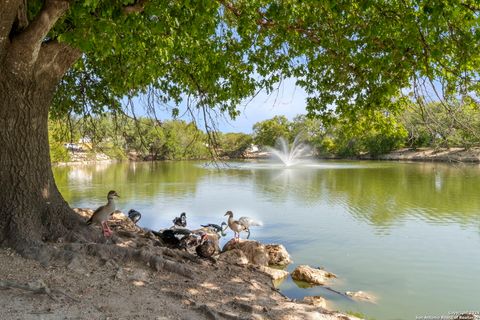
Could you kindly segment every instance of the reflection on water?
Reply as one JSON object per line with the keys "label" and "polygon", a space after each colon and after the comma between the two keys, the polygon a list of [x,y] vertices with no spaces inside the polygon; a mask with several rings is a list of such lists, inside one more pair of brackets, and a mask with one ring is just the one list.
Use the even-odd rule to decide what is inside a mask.
{"label": "reflection on water", "polygon": [[403,163],[367,162],[338,163],[334,162],[279,170],[279,167],[268,168],[268,164],[247,165],[243,168],[249,168],[254,181],[255,190],[275,201],[286,202],[293,197],[304,204],[321,200],[331,205],[344,205],[350,214],[360,219],[364,219],[368,223],[380,228],[387,227],[396,222],[404,220],[405,216],[419,215],[421,219],[427,219],[435,223],[440,223],[454,221],[460,223],[477,222],[480,203],[480,196],[477,196],[476,187],[480,181],[480,172],[478,166],[450,166],[442,164],[422,163],[407,164]]}
{"label": "reflection on water", "polygon": [[94,207],[103,203],[107,191],[114,188],[121,196],[119,204],[123,211],[134,208],[142,212],[141,224],[154,229],[170,226],[172,217],[185,210],[192,228],[202,223],[220,223],[226,210],[232,210],[236,216],[247,215],[264,221],[265,227],[252,229],[252,239],[284,243],[292,255],[295,263],[322,266],[340,276],[331,286],[338,291],[371,291],[380,298],[378,304],[358,303],[320,287],[302,289],[287,279],[281,286],[282,291],[293,298],[319,294],[330,300],[339,309],[357,311],[379,319],[412,319],[417,315],[438,314],[464,310],[476,310],[480,293],[478,266],[480,262],[480,196],[477,191],[480,184],[480,167],[473,165],[454,166],[428,163],[355,162],[323,162],[285,168],[281,166],[260,161],[252,162],[234,162],[220,168],[189,162],[139,163],[122,163],[105,166],[96,165],[54,168],[59,189],[72,206]]}

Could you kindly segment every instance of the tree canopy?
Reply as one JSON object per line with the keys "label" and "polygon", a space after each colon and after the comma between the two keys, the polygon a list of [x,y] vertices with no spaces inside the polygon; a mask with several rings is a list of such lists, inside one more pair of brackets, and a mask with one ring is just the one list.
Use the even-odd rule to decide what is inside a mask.
{"label": "tree canopy", "polygon": [[[426,0],[300,1],[292,0],[278,1],[256,0],[181,1],[167,2],[155,0],[89,1],[69,1],[69,6],[65,13],[61,13],[44,39],[45,43],[58,41],[81,50],[82,55],[64,77],[58,89],[52,113],[57,114],[73,110],[78,113],[121,109],[124,97],[150,93],[147,105],[167,107],[178,116],[178,106],[182,101],[201,111],[200,115],[208,119],[211,111],[225,112],[234,118],[239,113],[238,104],[261,88],[271,91],[281,78],[292,77],[308,92],[307,107],[310,115],[349,115],[377,110],[397,111],[402,92],[423,81],[430,81],[441,84],[444,95],[477,95],[480,87],[478,83],[480,31],[480,7],[476,1],[438,1]],[[61,1],[28,0],[25,21],[18,20],[17,32],[32,26],[45,10]]]}
{"label": "tree canopy", "polygon": [[265,120],[254,124],[253,128],[255,139],[255,143],[264,146],[274,146],[278,138],[284,138],[290,140],[291,136],[290,129],[290,124],[288,120],[285,116],[276,116],[271,119]]}
{"label": "tree canopy", "polygon": [[[409,91],[418,99],[429,95],[453,100],[472,101],[473,109],[478,105],[480,58],[480,7],[477,0],[337,0],[333,1],[263,0],[185,0],[171,1],[149,0],[11,0],[3,1],[0,10],[0,143],[0,179],[7,187],[0,192],[0,241],[7,240],[12,245],[32,253],[32,242],[40,243],[45,239],[58,239],[80,225],[57,189],[51,169],[48,142],[48,118],[71,113],[115,113],[131,109],[136,96],[143,96],[147,109],[153,116],[158,107],[171,110],[173,116],[181,115],[180,109],[204,120],[204,128],[209,129],[213,119],[223,115],[234,117],[239,113],[239,103],[263,89],[271,92],[282,78],[291,77],[308,93],[307,108],[309,115],[344,121],[361,126],[396,113],[405,106]],[[375,138],[381,134],[381,125],[371,126]]]}

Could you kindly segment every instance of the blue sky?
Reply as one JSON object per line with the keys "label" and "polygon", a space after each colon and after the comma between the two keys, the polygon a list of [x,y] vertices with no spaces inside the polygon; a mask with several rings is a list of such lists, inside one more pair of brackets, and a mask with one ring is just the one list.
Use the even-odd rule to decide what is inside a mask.
{"label": "blue sky", "polygon": [[[248,99],[237,107],[242,113],[234,120],[218,118],[218,129],[222,132],[238,132],[251,133],[253,125],[257,122],[272,118],[276,115],[283,115],[292,120],[297,114],[306,114],[306,100],[307,94],[303,89],[295,85],[295,79],[290,78],[282,81],[276,90],[272,93],[268,94],[264,91],[259,92],[253,99]],[[145,108],[145,97],[133,97],[135,116],[143,116],[147,115]],[[156,107],[156,117],[161,120],[165,120],[172,119],[171,110],[172,105],[168,108]],[[191,122],[191,118],[184,112],[187,107],[180,105],[180,118]],[[202,115],[199,113],[195,115],[199,128],[204,130],[202,123]],[[127,105],[127,99],[122,102]],[[126,111],[130,114],[127,110],[131,108],[126,106]]]}
{"label": "blue sky", "polygon": [[264,91],[260,92],[252,101],[247,101],[240,106],[241,114],[236,120],[231,120],[228,122],[222,120],[219,124],[219,129],[223,132],[240,132],[251,133],[253,125],[257,122],[269,119],[276,115],[284,115],[290,120],[295,116],[299,114],[306,114],[306,100],[307,94],[302,88],[295,86],[295,79],[285,79],[280,85],[278,90],[269,95]]}

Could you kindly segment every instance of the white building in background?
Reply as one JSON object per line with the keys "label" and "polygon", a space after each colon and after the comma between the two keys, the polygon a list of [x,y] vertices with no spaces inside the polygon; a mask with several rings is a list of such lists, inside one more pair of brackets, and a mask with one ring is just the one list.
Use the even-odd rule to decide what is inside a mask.
{"label": "white building in background", "polygon": [[92,142],[90,137],[83,137],[79,139],[78,143],[81,144],[90,144]]}
{"label": "white building in background", "polygon": [[248,147],[247,152],[256,153],[254,152],[259,152],[259,149],[257,145],[251,144],[249,148]]}
{"label": "white building in background", "polygon": [[65,143],[64,146],[67,150],[74,152],[79,152],[83,151],[83,149],[81,145],[74,143]]}

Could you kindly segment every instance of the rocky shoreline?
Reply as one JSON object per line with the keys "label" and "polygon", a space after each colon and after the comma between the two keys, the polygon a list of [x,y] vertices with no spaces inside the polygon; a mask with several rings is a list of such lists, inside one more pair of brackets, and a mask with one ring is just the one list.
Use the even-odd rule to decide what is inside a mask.
{"label": "rocky shoreline", "polygon": [[[369,155],[364,155],[354,158],[345,158],[332,156],[318,157],[319,160],[373,160],[396,161],[440,162],[451,163],[480,163],[480,147],[476,147],[468,149],[455,147],[456,148],[419,148],[415,149],[405,148],[396,150],[386,154],[373,157]],[[96,154],[93,157],[92,154],[82,153],[77,152],[71,155],[72,161],[52,163],[56,166],[77,165],[83,165],[104,162],[106,163],[120,161],[111,158],[102,153]],[[240,160],[270,159],[270,153],[266,152],[251,152],[245,154]],[[145,159],[129,155],[128,161],[155,161],[150,159]],[[224,160],[236,160],[234,159],[221,159]]]}
{"label": "rocky shoreline", "polygon": [[[367,154],[352,158],[339,157],[332,155],[315,157],[320,160],[374,160],[397,161],[441,162],[450,163],[480,163],[480,147],[473,147],[468,149],[457,147],[453,147],[451,148],[415,148],[417,149],[405,148],[395,150],[389,153],[373,157],[373,156]],[[266,159],[270,158],[270,153],[265,152],[246,153],[244,159]]]}
{"label": "rocky shoreline", "polygon": [[116,162],[117,160],[111,158],[103,153],[76,152],[70,152],[69,154],[70,160],[65,162],[59,162],[51,163],[55,166],[83,165],[101,163],[107,163]]}
{"label": "rocky shoreline", "polygon": [[471,149],[459,148],[443,148],[435,149],[429,148],[407,149],[407,148],[394,151],[388,154],[377,157],[378,160],[411,161],[437,162],[458,163],[480,163],[480,147],[470,148]]}
{"label": "rocky shoreline", "polygon": [[[14,286],[6,290],[0,290],[0,319],[18,318],[25,319],[63,319],[67,318],[100,319],[270,319],[290,320],[299,319],[353,320],[358,318],[327,310],[319,297],[312,297],[302,302],[296,302],[284,296],[273,286],[272,275],[265,271],[269,261],[286,261],[288,255],[277,247],[264,248],[268,261],[257,261],[262,264],[240,263],[236,260],[231,261],[218,257],[213,260],[203,259],[189,252],[165,247],[150,231],[138,227],[122,214],[116,213],[110,223],[114,235],[98,248],[103,249],[93,254],[89,249],[91,245],[85,244],[85,253],[74,258],[66,264],[43,266],[37,261],[25,259],[7,249],[0,249],[0,278],[6,283],[19,283],[21,289],[40,282],[44,289],[41,294],[23,290]],[[85,219],[91,216],[92,210],[76,210]],[[59,243],[52,246],[72,245]],[[96,232],[101,232],[99,227],[94,227]]]}

